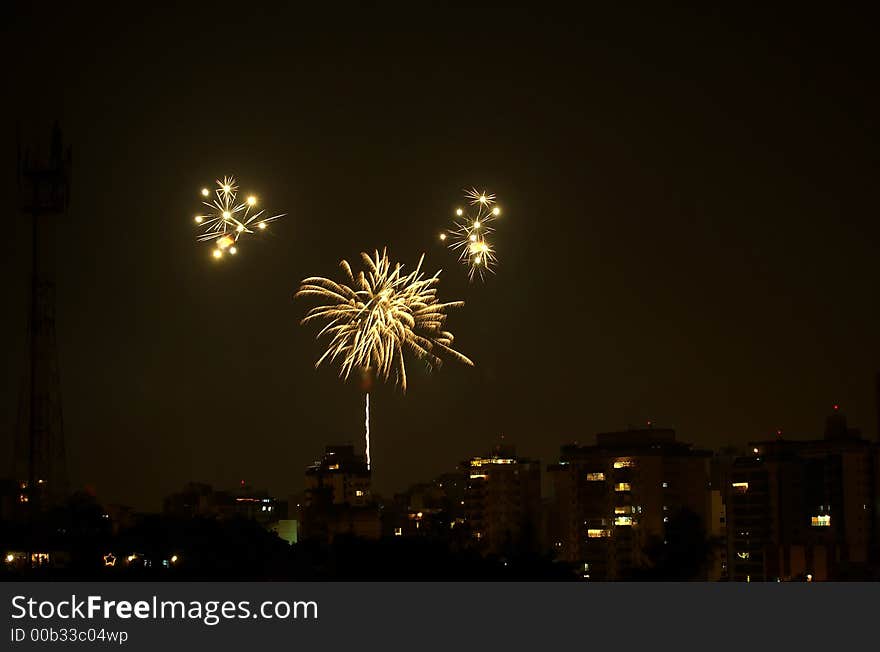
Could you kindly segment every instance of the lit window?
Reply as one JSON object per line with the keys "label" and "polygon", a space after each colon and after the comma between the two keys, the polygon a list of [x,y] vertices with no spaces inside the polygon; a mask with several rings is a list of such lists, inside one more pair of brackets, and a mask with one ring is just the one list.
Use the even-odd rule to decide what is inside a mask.
{"label": "lit window", "polygon": [[488,478],[488,474],[470,474],[470,479],[484,479]]}
{"label": "lit window", "polygon": [[340,469],[339,464],[331,464],[333,465],[329,465],[328,468],[330,470],[336,470]]}
{"label": "lit window", "polygon": [[668,488],[668,482],[664,481],[661,483],[661,487],[664,488]]}
{"label": "lit window", "polygon": [[400,527],[396,527],[394,530],[394,535],[397,536],[402,536],[402,528]]}
{"label": "lit window", "polygon": [[512,464],[516,461],[512,458],[505,458],[493,457],[491,458],[475,458],[471,460],[470,465],[473,467],[478,467],[493,464]]}
{"label": "lit window", "polygon": [[587,481],[605,481],[605,476],[604,472],[593,472],[591,473],[587,473],[586,478]]}
{"label": "lit window", "polygon": [[746,493],[749,488],[749,482],[735,482],[731,484],[733,488],[736,493]]}
{"label": "lit window", "polygon": [[750,553],[746,551],[747,552],[738,552],[736,553],[738,558],[746,560],[750,558]]}
{"label": "lit window", "polygon": [[620,482],[615,484],[615,492],[627,492],[631,491],[631,484],[627,482]]}
{"label": "lit window", "polygon": [[831,519],[831,515],[823,515],[811,516],[811,526],[816,527],[830,527]]}
{"label": "lit window", "polygon": [[634,461],[630,459],[617,459],[613,464],[613,468],[618,469],[623,468],[627,468],[635,466]]}
{"label": "lit window", "polygon": [[669,521],[669,517],[668,516],[664,516],[663,518],[663,522],[666,523],[670,522]]}
{"label": "lit window", "polygon": [[356,489],[355,494],[358,497],[362,497],[364,494],[365,493],[361,490],[357,490]]}
{"label": "lit window", "polygon": [[631,516],[617,516],[614,521],[615,525],[622,526],[629,526],[633,525],[633,520]]}
{"label": "lit window", "polygon": [[606,529],[599,529],[591,528],[587,530],[587,538],[605,538],[610,537],[610,531]]}
{"label": "lit window", "polygon": [[634,512],[634,511],[631,507],[627,506],[616,506],[614,512],[616,514],[628,514]]}

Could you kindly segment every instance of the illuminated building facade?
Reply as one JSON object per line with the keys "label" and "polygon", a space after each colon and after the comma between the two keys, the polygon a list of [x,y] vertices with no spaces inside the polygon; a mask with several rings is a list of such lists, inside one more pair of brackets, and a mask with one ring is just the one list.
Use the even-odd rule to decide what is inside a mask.
{"label": "illuminated building facade", "polygon": [[322,458],[306,469],[306,488],[299,512],[301,528],[299,534],[299,539],[315,539],[329,542],[337,535],[344,534],[365,538],[376,539],[381,536],[381,525],[379,509],[373,498],[371,488],[371,473],[367,466],[365,458],[356,453],[353,445],[327,446]]}
{"label": "illuminated building facade", "polygon": [[731,580],[740,581],[867,579],[876,579],[878,559],[877,500],[878,446],[860,437],[859,432],[847,427],[845,417],[836,409],[827,420],[824,439],[795,441],[781,438],[749,443],[748,452],[733,463],[726,492],[728,523],[728,554]]}
{"label": "illuminated building facade", "polygon": [[596,446],[567,445],[562,447],[559,462],[549,467],[554,494],[551,500],[554,527],[551,533],[551,544],[558,558],[581,568],[584,579],[625,579],[633,571],[646,566],[645,546],[655,541],[662,541],[670,518],[683,509],[695,513],[707,529],[711,514],[708,469],[709,452],[692,449],[691,445],[677,441],[672,429],[648,428],[598,434]]}
{"label": "illuminated building facade", "polygon": [[371,473],[367,468],[365,459],[356,453],[353,445],[341,445],[337,446],[328,446],[322,459],[306,469],[306,502],[317,500],[317,494],[322,493],[331,504],[340,505],[365,506],[371,501]]}
{"label": "illuminated building facade", "polygon": [[540,539],[541,511],[541,470],[539,461],[517,458],[514,448],[498,446],[490,456],[473,457],[462,465],[467,475],[464,497],[464,518],[471,544],[485,554],[506,555],[513,551],[537,550]]}

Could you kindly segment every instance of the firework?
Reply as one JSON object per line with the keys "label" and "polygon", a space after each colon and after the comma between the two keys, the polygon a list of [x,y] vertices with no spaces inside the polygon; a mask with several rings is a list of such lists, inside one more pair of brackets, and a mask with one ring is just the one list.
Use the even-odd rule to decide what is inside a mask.
{"label": "firework", "polygon": [[501,213],[501,209],[496,205],[495,195],[472,188],[465,191],[465,198],[469,208],[456,208],[453,228],[440,234],[440,239],[459,255],[459,261],[467,265],[469,279],[473,281],[474,275],[479,275],[480,279],[484,279],[484,273],[494,273],[493,268],[497,261],[496,252],[488,237],[495,231],[491,224]]}
{"label": "firework", "polygon": [[207,188],[202,188],[203,205],[209,209],[207,213],[195,215],[194,220],[200,232],[196,239],[200,242],[213,242],[215,246],[213,253],[214,258],[222,258],[226,252],[234,256],[237,252],[237,243],[243,235],[252,234],[266,229],[269,223],[285,215],[283,214],[270,215],[263,209],[258,208],[258,198],[250,194],[243,200],[239,199],[239,188],[234,177],[225,177],[221,180],[217,180],[213,193]]}
{"label": "firework", "polygon": [[301,324],[317,321],[325,322],[316,338],[328,337],[329,341],[325,352],[315,363],[316,368],[325,362],[339,362],[340,377],[348,379],[354,369],[361,371],[365,390],[365,447],[367,470],[371,468],[370,445],[370,404],[369,387],[374,376],[386,381],[391,379],[406,391],[407,383],[405,354],[409,353],[422,360],[431,368],[441,365],[444,353],[472,367],[472,361],[452,348],[453,335],[444,329],[447,309],[462,306],[462,301],[441,303],[437,297],[438,272],[431,277],[422,272],[423,255],[414,271],[406,274],[401,264],[392,265],[384,249],[381,256],[377,250],[372,257],[365,253],[360,254],[366,268],[355,276],[349,263],[343,259],[341,266],[346,274],[348,284],[341,284],[323,277],[310,277],[303,280],[295,297],[317,297],[330,303],[310,309]]}
{"label": "firework", "polygon": [[370,449],[370,410],[369,393],[365,393],[365,441],[366,463],[367,469],[369,470],[371,466]]}
{"label": "firework", "polygon": [[311,277],[303,280],[295,297],[316,297],[330,302],[310,309],[303,320],[304,325],[318,320],[325,323],[316,337],[329,339],[326,350],[316,362],[316,368],[326,362],[339,364],[341,378],[348,379],[352,372],[358,370],[374,373],[377,378],[399,384],[405,392],[407,384],[405,353],[424,361],[430,369],[442,365],[444,354],[468,365],[474,365],[468,358],[452,348],[453,335],[444,329],[448,309],[463,306],[463,301],[441,302],[436,298],[440,271],[429,277],[422,270],[424,254],[413,272],[404,273],[402,264],[392,265],[384,249],[381,256],[377,250],[372,257],[365,253],[361,254],[365,269],[356,275],[347,261],[340,262],[349,284],[341,284],[327,278]]}

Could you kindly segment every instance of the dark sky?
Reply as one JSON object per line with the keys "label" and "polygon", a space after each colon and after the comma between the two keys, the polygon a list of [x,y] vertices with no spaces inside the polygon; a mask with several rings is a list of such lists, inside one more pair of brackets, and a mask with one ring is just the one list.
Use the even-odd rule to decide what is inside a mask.
{"label": "dark sky", "polygon": [[[243,479],[283,496],[302,488],[303,469],[329,443],[362,440],[363,408],[358,386],[312,366],[321,349],[298,323],[308,305],[291,300],[300,278],[338,274],[337,261],[387,244],[394,258],[413,264],[424,250],[430,269],[443,268],[441,296],[468,303],[448,320],[459,348],[477,362],[473,369],[450,363],[430,376],[411,363],[409,393],[384,387],[373,394],[374,485],[386,494],[445,471],[504,437],[524,454],[551,462],[561,443],[647,421],[677,428],[680,438],[709,448],[768,436],[779,426],[791,437],[816,437],[834,401],[871,437],[877,431],[872,376],[880,367],[878,266],[876,42],[872,18],[825,5],[821,11],[677,14],[637,9],[606,10],[449,8],[418,3],[307,11],[245,3],[162,8],[124,3],[48,10],[44,4],[13,3],[2,18],[7,80],[2,123],[2,192],[10,201],[1,251],[4,283],[2,433],[8,441],[15,424],[27,301],[29,231],[24,217],[14,215],[15,125],[48,127],[57,116],[74,148],[74,193],[69,215],[58,225],[58,335],[70,469],[74,484],[95,486],[101,499],[148,508],[192,478],[226,488]],[[286,216],[264,240],[247,242],[236,259],[217,264],[193,238],[199,188],[232,173]],[[496,192],[505,211],[497,236],[498,276],[474,285],[436,239],[466,185]]]}

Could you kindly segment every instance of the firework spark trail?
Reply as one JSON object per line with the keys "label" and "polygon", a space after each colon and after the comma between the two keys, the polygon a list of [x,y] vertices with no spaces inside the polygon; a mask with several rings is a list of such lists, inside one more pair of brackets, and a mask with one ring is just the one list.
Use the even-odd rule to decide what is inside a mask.
{"label": "firework spark trail", "polygon": [[366,450],[366,458],[367,470],[369,471],[371,466],[370,449],[370,407],[369,394],[368,391],[365,395],[365,428]]}
{"label": "firework spark trail", "polygon": [[468,266],[468,275],[471,282],[477,273],[482,281],[485,272],[494,273],[493,267],[497,262],[497,256],[488,236],[495,231],[489,224],[501,214],[501,209],[495,203],[495,195],[472,188],[465,191],[465,197],[471,209],[457,208],[454,227],[440,235],[441,242],[449,241],[449,248],[459,253],[459,261]]}
{"label": "firework spark trail", "polygon": [[[238,241],[243,234],[255,234],[255,229],[265,230],[269,223],[284,216],[284,214],[268,215],[265,210],[256,208],[258,201],[256,196],[250,195],[243,201],[238,200],[238,188],[235,177],[228,176],[217,180],[213,199],[202,201],[203,205],[210,209],[208,213],[196,215],[194,221],[201,231],[197,238],[198,242],[215,241],[215,248],[213,254],[215,258],[221,258],[225,252],[236,255]],[[201,193],[204,198],[212,197],[208,188],[202,188]]]}
{"label": "firework spark trail", "polygon": [[385,381],[392,379],[406,390],[407,380],[404,355],[407,351],[425,362],[429,368],[442,366],[444,354],[471,366],[472,361],[452,348],[453,334],[443,329],[448,309],[463,306],[463,301],[441,303],[436,296],[440,271],[429,277],[422,271],[423,255],[414,271],[406,275],[401,264],[392,265],[384,249],[381,256],[377,250],[372,258],[366,253],[360,254],[366,269],[355,276],[349,263],[344,260],[340,263],[351,285],[340,284],[324,277],[310,277],[303,280],[295,297],[316,297],[329,300],[329,304],[310,309],[301,323],[305,324],[318,320],[326,322],[316,338],[329,337],[328,346],[315,364],[340,362],[340,377],[348,379],[353,370],[372,370]]}

